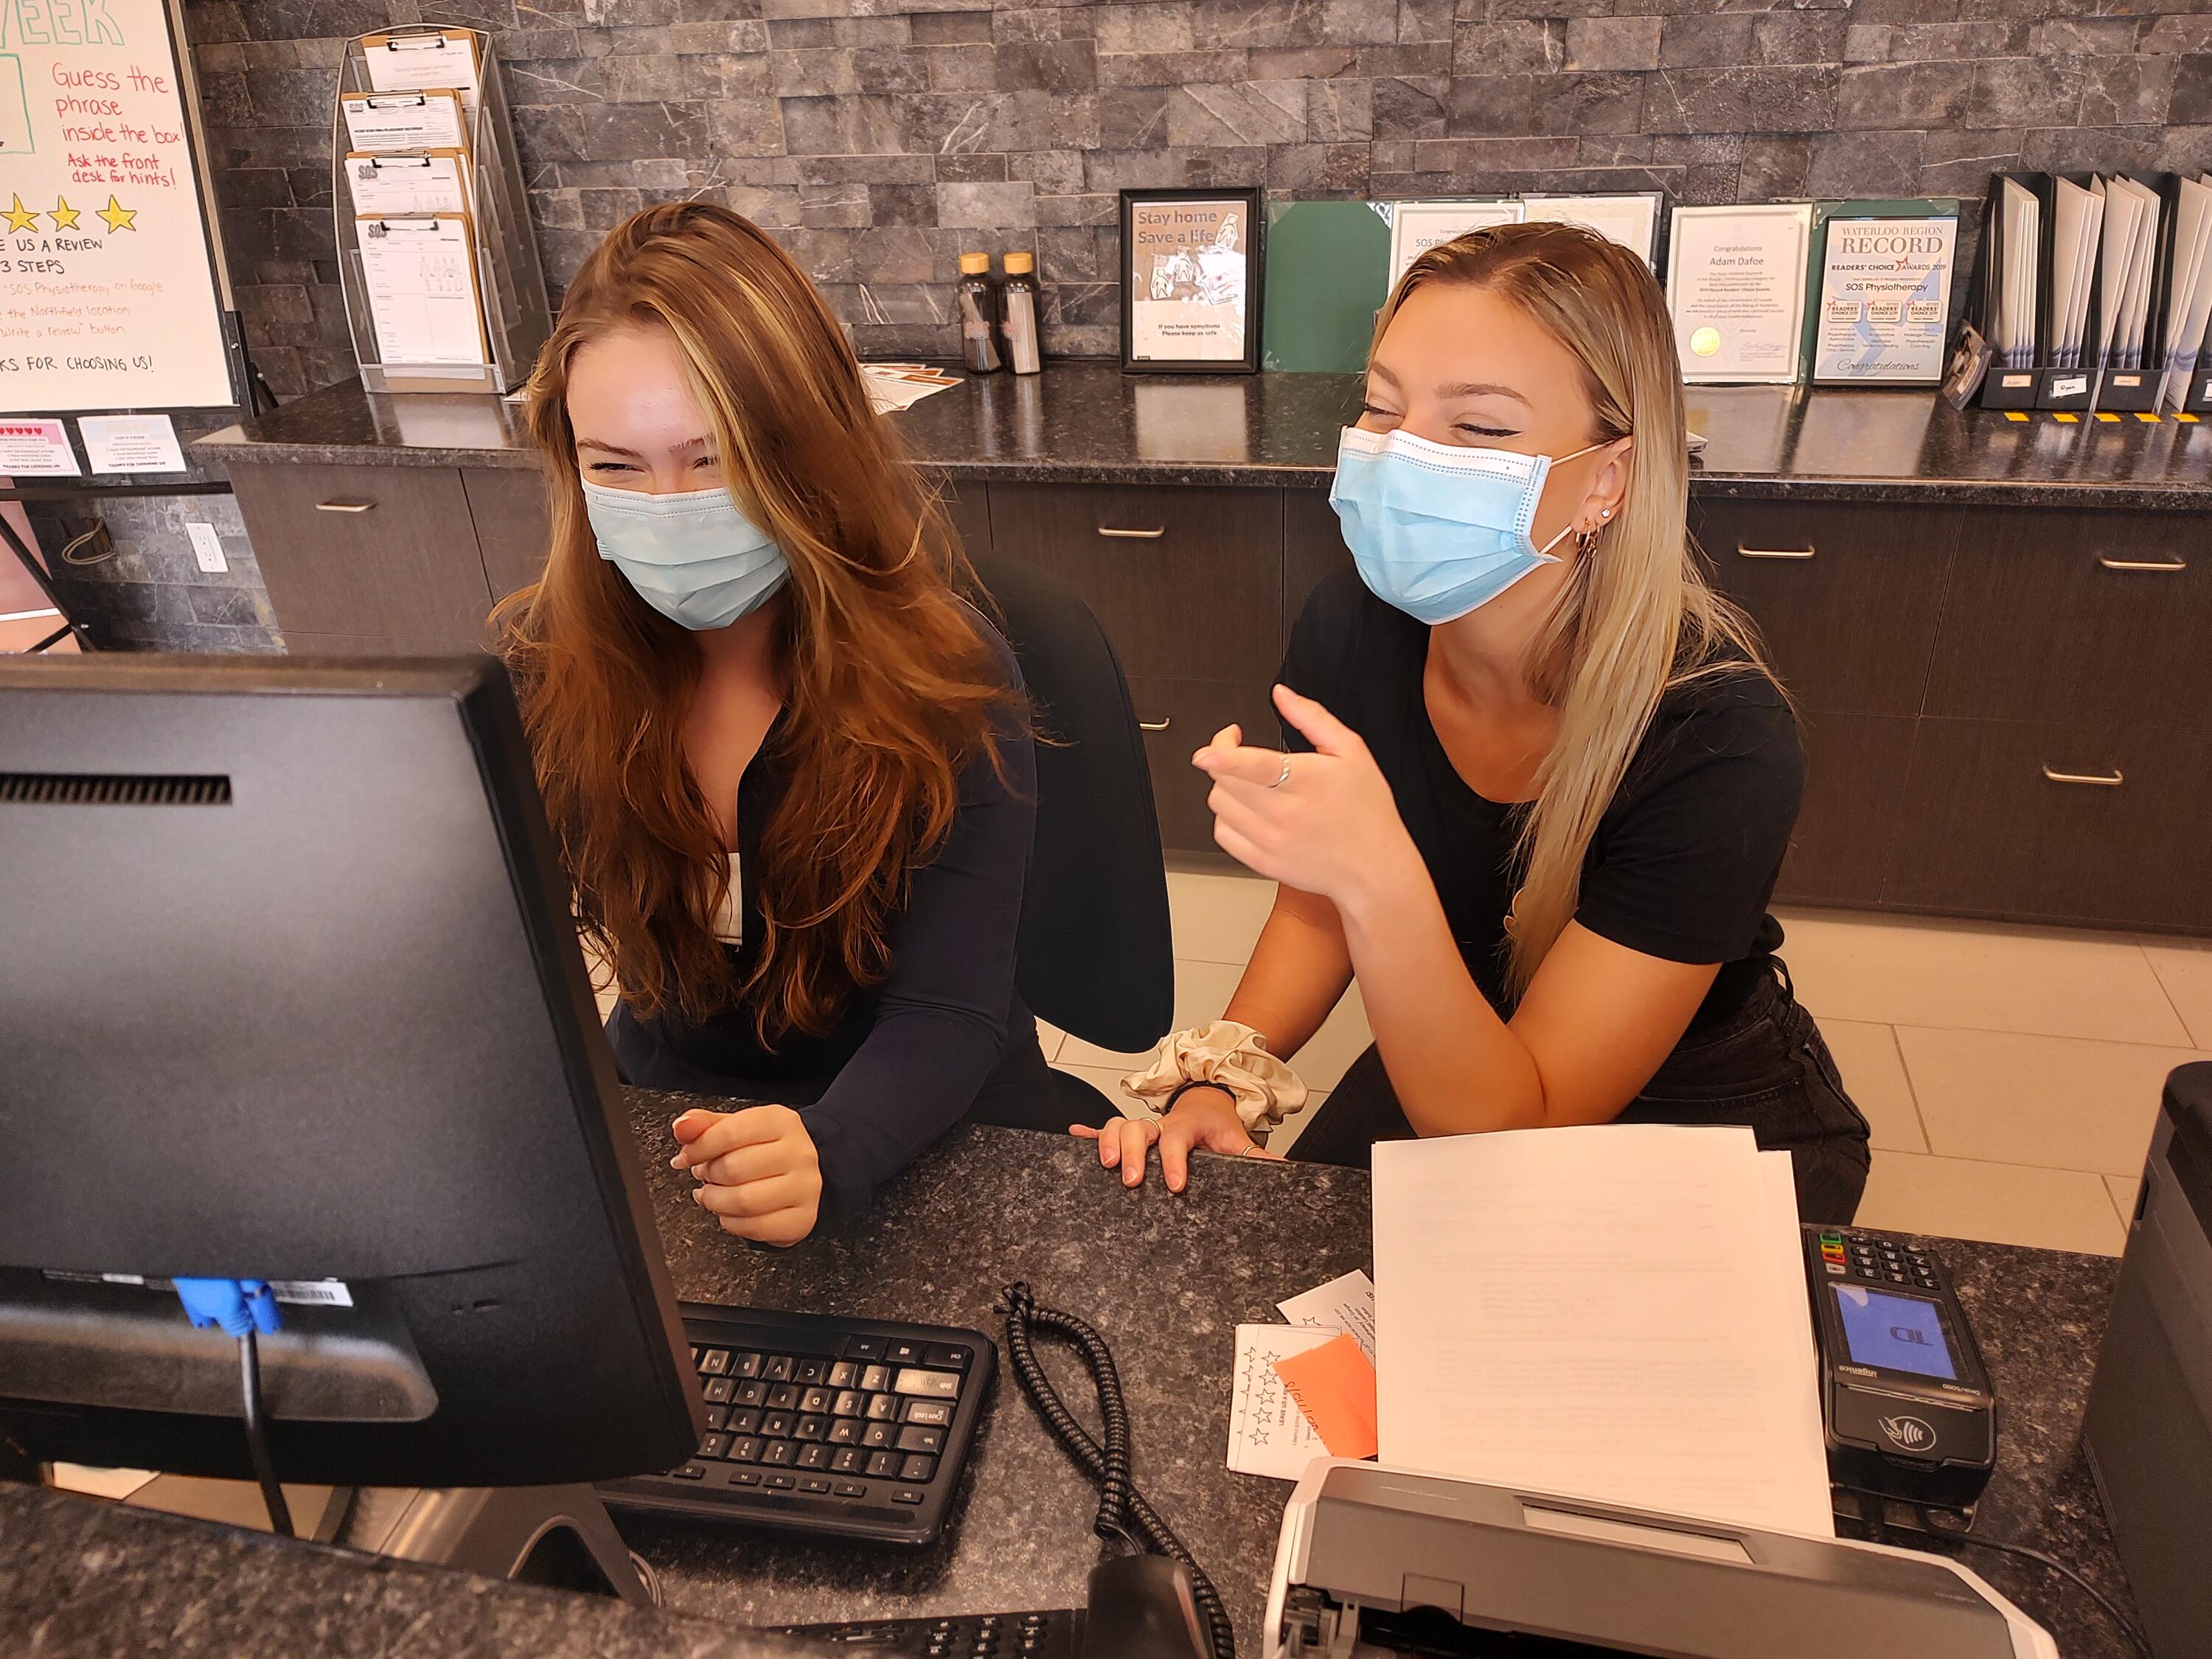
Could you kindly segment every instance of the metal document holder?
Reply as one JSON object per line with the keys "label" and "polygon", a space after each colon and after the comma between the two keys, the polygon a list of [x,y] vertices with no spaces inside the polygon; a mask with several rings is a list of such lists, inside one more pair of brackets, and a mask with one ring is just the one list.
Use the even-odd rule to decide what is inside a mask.
{"label": "metal document holder", "polygon": [[[479,96],[468,122],[471,218],[477,283],[490,362],[483,365],[416,364],[383,362],[362,270],[358,225],[343,161],[349,145],[340,97],[373,91],[362,39],[348,41],[333,100],[332,181],[334,220],[342,288],[363,386],[371,392],[507,393],[526,380],[551,327],[551,313],[528,211],[500,64],[484,33],[473,33],[479,68]],[[427,24],[378,31],[386,34],[454,33],[454,27]]]}

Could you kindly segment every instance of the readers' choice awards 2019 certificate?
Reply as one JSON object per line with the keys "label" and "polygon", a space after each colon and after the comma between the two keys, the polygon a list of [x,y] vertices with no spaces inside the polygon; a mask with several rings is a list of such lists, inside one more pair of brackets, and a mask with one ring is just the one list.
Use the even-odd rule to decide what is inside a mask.
{"label": "readers' choice awards 2019 certificate", "polygon": [[1811,207],[1804,204],[1675,209],[1674,216],[1668,297],[1685,380],[1692,382],[1788,382],[1797,379]]}
{"label": "readers' choice awards 2019 certificate", "polygon": [[1813,378],[1817,381],[1938,382],[1942,378],[1957,221],[1949,217],[1848,219],[1836,216],[1827,222],[1814,343]]}

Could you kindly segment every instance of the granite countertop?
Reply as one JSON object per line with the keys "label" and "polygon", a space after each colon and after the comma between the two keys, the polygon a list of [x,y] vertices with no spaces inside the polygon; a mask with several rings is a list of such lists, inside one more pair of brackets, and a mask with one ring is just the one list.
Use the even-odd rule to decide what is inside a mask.
{"label": "granite countertop", "polygon": [[[2045,413],[2016,423],[1993,411],[1956,412],[1929,392],[1750,386],[1688,388],[1689,424],[1710,441],[1692,471],[1692,493],[1731,497],[2179,508],[2212,503],[2212,422],[2055,421]],[[1112,362],[1066,359],[1034,377],[985,376],[929,397],[892,418],[917,461],[951,480],[1328,488],[1340,427],[1356,413],[1360,380],[1352,375],[1273,374],[1231,377],[1123,375]],[[271,413],[208,435],[192,447],[202,462],[526,467],[533,465],[517,406],[489,397],[368,395],[354,381],[299,398]]]}
{"label": "granite countertop", "polygon": [[[1370,1261],[1369,1182],[1365,1174],[1322,1166],[1201,1158],[1187,1194],[1121,1188],[1085,1146],[1055,1136],[965,1126],[950,1133],[884,1191],[872,1213],[838,1236],[781,1253],[744,1249],[688,1200],[688,1182],[665,1167],[666,1125],[689,1099],[633,1091],[630,1109],[676,1290],[685,1299],[926,1321],[1003,1333],[994,1306],[1010,1279],[1026,1279],[1041,1303],[1089,1319],[1114,1348],[1133,1425],[1135,1479],[1220,1586],[1245,1656],[1259,1652],[1263,1596],[1288,1484],[1228,1473],[1222,1462],[1235,1324],[1273,1320],[1276,1302]],[[317,1651],[398,1650],[426,1656],[516,1649],[627,1656],[661,1630],[661,1653],[745,1653],[733,1626],[1075,1605],[1104,1547],[1091,1530],[1097,1495],[1049,1437],[1003,1364],[946,1540],[909,1554],[625,1516],[625,1537],[659,1571],[667,1605],[659,1615],[577,1605],[565,1626],[547,1611],[547,1593],[475,1583],[58,1497],[0,1487],[0,1553],[11,1560],[0,1595],[0,1650],[75,1656],[154,1647],[150,1632],[253,1627]],[[2076,1442],[2083,1402],[2117,1267],[2110,1259],[1940,1241],[2004,1404],[2001,1464],[1980,1510],[1980,1531],[2055,1553],[2125,1605],[2124,1583]],[[2118,1659],[2129,1650],[2084,1598],[2027,1563],[1972,1551],[1969,1564],[2047,1626],[2069,1659]],[[1095,1421],[1086,1374],[1054,1343],[1044,1358],[1073,1409]],[[230,1650],[198,1636],[164,1650],[195,1656]],[[319,1639],[356,1617],[369,1621],[358,1641]]]}

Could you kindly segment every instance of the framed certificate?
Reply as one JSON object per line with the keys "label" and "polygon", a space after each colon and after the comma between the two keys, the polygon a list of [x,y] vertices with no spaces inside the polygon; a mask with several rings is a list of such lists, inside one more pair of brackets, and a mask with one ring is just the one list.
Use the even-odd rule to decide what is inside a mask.
{"label": "framed certificate", "polygon": [[1688,383],[1786,383],[1798,380],[1812,205],[1796,204],[1678,206],[1673,213],[1667,292],[1684,379]]}
{"label": "framed certificate", "polygon": [[1650,266],[1655,260],[1658,220],[1664,198],[1659,191],[1622,194],[1525,196],[1522,198],[1527,220],[1578,223],[1633,251]]}
{"label": "framed certificate", "polygon": [[1389,282],[1393,290],[1407,267],[1423,252],[1474,229],[1503,223],[1522,222],[1525,216],[1524,204],[1517,199],[1498,198],[1478,200],[1403,201],[1393,204]]}
{"label": "framed certificate", "polygon": [[1125,372],[1249,373],[1259,368],[1263,196],[1259,190],[1159,190],[1121,192],[1121,366]]}
{"label": "framed certificate", "polygon": [[1812,380],[1817,384],[1939,385],[1943,376],[1958,221],[1957,203],[1921,201],[1822,203],[1814,219],[1808,324]]}

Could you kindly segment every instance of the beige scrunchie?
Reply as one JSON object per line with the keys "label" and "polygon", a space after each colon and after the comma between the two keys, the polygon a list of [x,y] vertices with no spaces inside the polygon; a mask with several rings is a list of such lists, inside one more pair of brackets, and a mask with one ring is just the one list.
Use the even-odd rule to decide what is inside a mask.
{"label": "beige scrunchie", "polygon": [[1166,1111],[1170,1096],[1187,1082],[1216,1083],[1233,1094],[1237,1115],[1249,1132],[1271,1128],[1303,1109],[1308,1099],[1307,1087],[1286,1062],[1266,1052],[1266,1038],[1251,1026],[1223,1019],[1164,1037],[1149,1066],[1124,1079],[1123,1085],[1155,1117]]}

